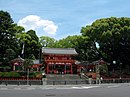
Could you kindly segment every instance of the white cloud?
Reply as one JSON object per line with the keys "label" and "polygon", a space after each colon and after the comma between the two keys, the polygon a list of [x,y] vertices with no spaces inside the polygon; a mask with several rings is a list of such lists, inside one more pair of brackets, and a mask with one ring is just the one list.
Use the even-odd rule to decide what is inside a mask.
{"label": "white cloud", "polygon": [[23,26],[25,29],[27,31],[31,29],[36,30],[37,29],[41,29],[41,27],[44,31],[45,32],[48,34],[55,35],[57,31],[58,27],[59,26],[55,25],[56,24],[52,21],[48,20],[44,20],[39,17],[39,16],[34,15],[31,15],[27,16],[24,18],[18,21],[18,25]]}

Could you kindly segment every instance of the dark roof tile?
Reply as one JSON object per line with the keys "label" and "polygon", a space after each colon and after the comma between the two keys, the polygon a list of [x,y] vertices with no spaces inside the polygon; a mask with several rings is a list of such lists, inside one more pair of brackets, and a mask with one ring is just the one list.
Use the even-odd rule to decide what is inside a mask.
{"label": "dark roof tile", "polygon": [[76,55],[77,53],[74,48],[42,48],[42,53],[45,54],[59,54],[64,55],[62,54],[72,55]]}

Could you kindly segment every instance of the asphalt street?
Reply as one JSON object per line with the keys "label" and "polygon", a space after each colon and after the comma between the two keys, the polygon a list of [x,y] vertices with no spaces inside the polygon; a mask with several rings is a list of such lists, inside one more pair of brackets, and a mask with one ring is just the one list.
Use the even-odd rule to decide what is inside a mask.
{"label": "asphalt street", "polygon": [[93,85],[54,85],[56,86],[51,85],[35,86],[19,86],[11,85],[7,86],[3,85],[0,85],[0,97],[130,97],[130,83],[124,84],[109,84]]}

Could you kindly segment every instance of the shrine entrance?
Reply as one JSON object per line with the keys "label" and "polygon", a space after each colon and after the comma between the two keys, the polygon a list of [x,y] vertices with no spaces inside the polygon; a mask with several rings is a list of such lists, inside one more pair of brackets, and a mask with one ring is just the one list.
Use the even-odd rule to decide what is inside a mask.
{"label": "shrine entrance", "polygon": [[58,74],[63,74],[65,70],[65,65],[56,65],[56,69]]}
{"label": "shrine entrance", "polygon": [[75,72],[76,74],[76,69],[74,69],[76,66],[75,67],[71,65],[76,65],[75,63],[74,56],[78,55],[77,54],[77,53],[74,48],[44,48],[42,49],[43,55],[44,60],[43,60],[45,63],[46,69],[45,67],[46,74],[73,74]]}
{"label": "shrine entrance", "polygon": [[72,74],[72,65],[70,64],[48,64],[47,67],[47,74]]}

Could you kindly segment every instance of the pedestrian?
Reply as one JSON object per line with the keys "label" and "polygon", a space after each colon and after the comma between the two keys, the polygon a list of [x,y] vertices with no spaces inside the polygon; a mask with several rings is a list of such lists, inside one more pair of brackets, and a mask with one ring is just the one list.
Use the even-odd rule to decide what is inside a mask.
{"label": "pedestrian", "polygon": [[100,80],[100,83],[103,83],[103,78],[101,76]]}

